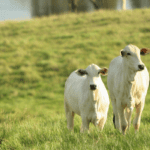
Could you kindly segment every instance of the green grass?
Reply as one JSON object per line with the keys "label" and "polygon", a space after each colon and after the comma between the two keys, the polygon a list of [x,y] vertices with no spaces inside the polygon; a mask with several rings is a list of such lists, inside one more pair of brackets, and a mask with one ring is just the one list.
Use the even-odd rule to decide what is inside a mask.
{"label": "green grass", "polygon": [[[94,63],[102,67],[108,67],[111,60],[119,55],[121,50],[128,44],[134,44],[140,48],[145,47],[150,47],[150,9],[143,10],[139,10],[119,11],[101,10],[97,12],[90,13],[68,14],[39,18],[28,21],[12,22],[14,21],[0,22],[0,109],[0,149],[5,150],[13,149],[18,150],[44,150],[64,150],[68,149],[79,150],[87,149],[100,150],[114,150],[139,149],[148,150],[150,147],[150,114],[149,110],[150,104],[150,89],[148,92],[145,107],[142,116],[141,125],[139,133],[135,135],[133,125],[125,137],[114,129],[112,121],[112,106],[110,105],[107,122],[103,131],[101,132],[91,124],[89,133],[80,134],[81,118],[75,115],[75,120],[74,133],[70,133],[67,128],[63,102],[64,87],[65,81],[71,72],[78,68],[86,68],[89,64]],[[150,56],[141,57],[150,72]],[[106,86],[107,77],[102,77]]]}

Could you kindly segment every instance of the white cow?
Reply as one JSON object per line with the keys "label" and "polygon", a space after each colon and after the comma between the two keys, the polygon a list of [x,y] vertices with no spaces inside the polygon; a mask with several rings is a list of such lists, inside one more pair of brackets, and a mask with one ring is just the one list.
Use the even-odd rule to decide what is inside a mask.
{"label": "white cow", "polygon": [[[133,45],[128,45],[122,50],[121,51],[121,56],[119,56],[112,60],[109,67],[107,82],[108,87],[113,108],[114,117],[114,121],[115,127],[121,131],[121,129],[124,135],[126,130],[126,129],[130,127],[131,117],[132,112],[134,107],[136,107],[136,115],[133,123],[135,130],[135,132],[138,131],[140,125],[141,115],[144,107],[145,99],[147,92],[149,84],[149,74],[143,62],[141,61],[140,54],[143,55],[147,54],[149,52],[147,48],[144,48],[140,50],[139,48]],[[126,115],[125,112],[125,107],[126,109]]]}
{"label": "white cow", "polygon": [[89,129],[89,123],[91,122],[96,126],[97,124],[102,131],[103,128],[107,118],[107,114],[109,106],[109,99],[107,91],[101,79],[100,74],[102,75],[106,75],[107,73],[107,68],[100,68],[96,65],[95,64],[91,64],[84,70],[85,69],[80,69],[73,72],[71,74],[68,78],[65,84],[64,101],[64,105],[66,113],[67,122],[67,126],[69,130],[73,129],[74,123],[74,113],[75,113],[81,116],[82,120],[82,126],[80,131],[83,132]]}

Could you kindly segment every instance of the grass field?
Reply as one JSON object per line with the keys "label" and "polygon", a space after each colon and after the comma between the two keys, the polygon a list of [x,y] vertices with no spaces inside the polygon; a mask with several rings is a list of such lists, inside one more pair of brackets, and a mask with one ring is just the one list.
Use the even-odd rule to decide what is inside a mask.
{"label": "grass field", "polygon": [[[94,63],[102,67],[108,67],[111,60],[121,54],[119,51],[129,44],[134,44],[140,48],[145,47],[150,47],[150,9],[142,10],[115,11],[105,10],[101,10],[97,12],[76,14],[68,14],[39,18],[28,21],[15,22],[11,21],[5,22],[0,22],[0,109],[0,149],[5,150],[128,150],[150,150],[150,89],[148,92],[145,107],[142,115],[141,124],[139,132],[135,136],[133,126],[131,126],[130,131],[124,136],[114,129],[112,121],[112,107],[110,103],[108,118],[103,131],[101,132],[91,124],[89,133],[80,134],[81,118],[75,115],[75,120],[74,133],[70,133],[67,128],[63,102],[64,87],[65,81],[71,72],[78,68],[86,68],[89,64]],[[150,55],[142,56],[142,60],[150,72]],[[103,81],[106,86],[107,77],[102,77]]]}

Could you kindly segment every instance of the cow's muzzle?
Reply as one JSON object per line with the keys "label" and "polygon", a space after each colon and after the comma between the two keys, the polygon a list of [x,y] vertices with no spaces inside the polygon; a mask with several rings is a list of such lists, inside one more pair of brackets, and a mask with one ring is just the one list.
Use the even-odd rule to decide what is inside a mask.
{"label": "cow's muzzle", "polygon": [[140,70],[144,70],[144,65],[138,65],[138,67]]}
{"label": "cow's muzzle", "polygon": [[93,84],[91,85],[90,86],[91,91],[92,90],[96,90],[97,86],[98,85]]}

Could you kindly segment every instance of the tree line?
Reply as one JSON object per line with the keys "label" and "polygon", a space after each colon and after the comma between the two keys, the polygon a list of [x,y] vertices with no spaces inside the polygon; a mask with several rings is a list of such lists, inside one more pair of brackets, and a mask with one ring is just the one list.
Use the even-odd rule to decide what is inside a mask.
{"label": "tree line", "polygon": [[[119,0],[32,0],[32,16],[40,16],[54,14],[58,14],[68,12],[84,12],[96,10],[103,8],[104,9],[115,9]],[[150,5],[150,0],[130,0],[130,2],[135,8],[139,8],[142,5],[146,3]],[[122,4],[122,9],[126,10],[126,0],[120,0]]]}

